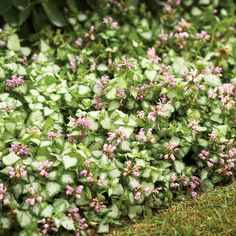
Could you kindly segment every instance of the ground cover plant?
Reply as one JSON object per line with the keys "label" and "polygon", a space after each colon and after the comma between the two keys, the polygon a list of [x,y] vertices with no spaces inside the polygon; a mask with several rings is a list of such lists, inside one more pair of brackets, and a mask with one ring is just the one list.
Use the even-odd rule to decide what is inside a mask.
{"label": "ground cover plant", "polygon": [[49,26],[39,33],[19,39],[15,29],[6,24],[0,34],[0,122],[1,131],[0,150],[0,217],[1,233],[5,235],[92,235],[109,232],[109,226],[121,225],[124,220],[151,215],[153,210],[160,209],[185,198],[195,198],[199,192],[211,190],[214,186],[229,183],[234,178],[236,149],[235,140],[236,108],[235,104],[236,84],[235,5],[231,0],[222,6],[219,1],[161,1],[156,3],[159,9],[156,17],[149,5],[138,1],[123,2],[111,1],[101,2],[97,4],[98,11],[66,13],[69,26],[63,29],[56,29]]}

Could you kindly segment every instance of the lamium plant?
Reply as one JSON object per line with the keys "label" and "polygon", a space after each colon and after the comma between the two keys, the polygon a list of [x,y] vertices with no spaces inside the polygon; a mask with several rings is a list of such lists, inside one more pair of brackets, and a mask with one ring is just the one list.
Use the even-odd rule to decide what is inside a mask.
{"label": "lamium plant", "polygon": [[235,177],[236,143],[236,67],[235,20],[230,3],[222,7],[218,1],[199,1],[198,5],[189,1],[158,1],[159,11],[157,18],[149,11],[150,7],[139,1],[114,1],[106,0],[103,11],[67,13],[68,26],[62,31],[48,26],[41,31],[24,39],[19,37],[15,29],[6,24],[0,31],[0,225],[0,234],[5,235],[35,236],[46,235],[92,235],[109,232],[109,227],[120,226],[127,217],[131,220],[151,215],[153,211],[169,206],[173,201],[180,201],[186,198],[196,198],[199,193],[210,190],[215,186],[229,183]]}

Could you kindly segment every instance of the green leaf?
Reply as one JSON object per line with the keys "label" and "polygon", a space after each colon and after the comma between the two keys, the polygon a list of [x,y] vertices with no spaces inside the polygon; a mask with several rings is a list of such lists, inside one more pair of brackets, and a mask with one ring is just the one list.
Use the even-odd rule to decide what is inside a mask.
{"label": "green leaf", "polygon": [[45,15],[42,9],[40,10],[35,11],[37,10],[34,8],[32,12],[32,20],[33,26],[35,30],[36,32],[37,30],[37,32],[41,30],[45,22]]}
{"label": "green leaf", "polygon": [[155,79],[157,75],[157,71],[153,70],[147,70],[145,71],[145,75],[148,79],[148,80],[152,81],[155,80]]}
{"label": "green leaf", "polygon": [[9,9],[12,5],[12,1],[10,0],[0,0],[0,14],[3,14],[9,10]]}
{"label": "green leaf", "polygon": [[48,182],[46,186],[46,191],[50,197],[52,197],[59,193],[60,191],[60,184],[59,184],[55,182]]}
{"label": "green leaf", "polygon": [[206,178],[207,180],[208,175],[208,171],[206,170],[202,170],[200,173],[201,181],[205,180]]}
{"label": "green leaf", "polygon": [[4,229],[10,229],[11,225],[10,219],[5,217],[1,217],[0,220],[0,229],[6,230]]}
{"label": "green leaf", "polygon": [[77,11],[77,6],[75,0],[65,0],[66,4],[68,7],[70,11],[75,12]]}
{"label": "green leaf", "polygon": [[5,124],[6,129],[9,133],[14,134],[15,132],[16,124],[11,122],[9,122]]}
{"label": "green leaf", "polygon": [[206,5],[210,4],[210,0],[200,0],[199,3],[201,5]]}
{"label": "green leaf", "polygon": [[15,164],[19,159],[20,161],[20,157],[18,156],[13,152],[10,153],[6,156],[3,157],[2,160],[5,165],[9,166]]}
{"label": "green leaf", "polygon": [[130,146],[130,142],[126,141],[122,141],[120,144],[120,149],[124,152],[126,152],[131,151]]}
{"label": "green leaf", "polygon": [[179,73],[185,66],[186,65],[186,61],[181,57],[177,57],[173,63],[172,68],[173,66],[173,71],[174,69],[175,73]]}
{"label": "green leaf", "polygon": [[17,7],[18,9],[23,10],[23,9],[27,8],[27,7],[29,4],[29,0],[12,0],[13,5]]}
{"label": "green leaf", "polygon": [[211,189],[212,191],[213,185],[210,180],[207,179],[201,182],[201,191],[206,192],[210,191]]}
{"label": "green leaf", "polygon": [[21,227],[23,228],[32,223],[32,216],[29,212],[25,211],[21,211],[17,210],[17,220]]}
{"label": "green leaf", "polygon": [[112,218],[115,219],[119,217],[120,213],[118,208],[116,204],[114,204],[111,208],[107,215],[107,216]]}
{"label": "green leaf", "polygon": [[47,207],[43,209],[41,213],[41,216],[44,217],[51,217],[53,213],[53,209],[52,205],[47,205],[49,206],[45,206]]}
{"label": "green leaf", "polygon": [[111,121],[109,117],[105,117],[104,119],[100,121],[101,126],[105,129],[109,130],[111,127]]}
{"label": "green leaf", "polygon": [[103,220],[99,225],[98,228],[97,232],[100,233],[108,233],[109,231],[109,224],[104,222]]}
{"label": "green leaf", "polygon": [[227,132],[228,132],[229,126],[227,125],[219,125],[215,127],[217,128],[216,129],[220,132],[221,135],[226,136]]}
{"label": "green leaf", "polygon": [[73,220],[66,216],[64,216],[61,220],[61,224],[65,229],[69,231],[74,230],[75,232],[75,228]]}
{"label": "green leaf", "polygon": [[121,172],[117,169],[113,169],[109,171],[109,176],[112,178],[110,179],[114,179],[120,176],[121,174]]}
{"label": "green leaf", "polygon": [[63,174],[61,178],[61,181],[65,184],[70,184],[74,183],[74,180],[71,174]]}
{"label": "green leaf", "polygon": [[140,183],[139,183],[137,179],[129,176],[129,184],[132,189],[136,188]]}
{"label": "green leaf", "polygon": [[20,49],[20,42],[19,37],[15,34],[13,35],[11,35],[8,40],[7,44],[7,48],[14,51],[19,51]]}
{"label": "green leaf", "polygon": [[97,70],[100,71],[107,71],[107,66],[104,64],[100,64],[97,66]]}
{"label": "green leaf", "polygon": [[37,122],[41,123],[44,119],[43,114],[41,111],[37,110],[35,111],[33,111],[30,115],[29,119],[31,122],[33,124]]}
{"label": "green leaf", "polygon": [[115,87],[114,87],[106,94],[106,98],[110,100],[116,99],[117,91]]}
{"label": "green leaf", "polygon": [[8,11],[3,14],[2,15],[5,21],[10,25],[14,27],[18,26],[19,24],[19,11],[14,7],[10,7],[12,8],[8,9]]}
{"label": "green leaf", "polygon": [[208,75],[205,75],[204,79],[206,84],[212,87],[216,87],[222,85],[222,83],[220,79],[220,78],[215,75],[211,74],[206,74]]}
{"label": "green leaf", "polygon": [[193,7],[191,11],[191,14],[194,16],[198,16],[202,15],[202,11],[198,8],[197,7]]}
{"label": "green leaf", "polygon": [[133,219],[137,217],[137,215],[141,214],[142,210],[142,207],[140,206],[132,206],[129,208],[129,212],[128,215],[130,219]]}
{"label": "green leaf", "polygon": [[28,47],[21,47],[21,49],[20,49],[22,54],[27,57],[30,55],[31,51],[32,50]]}
{"label": "green leaf", "polygon": [[78,159],[74,157],[66,156],[64,156],[63,159],[63,163],[65,167],[65,169],[72,168],[70,167],[75,167],[77,165],[78,161]]}
{"label": "green leaf", "polygon": [[86,95],[90,93],[91,90],[90,89],[88,86],[80,85],[78,87],[78,95],[82,97],[86,97]]}
{"label": "green leaf", "polygon": [[183,171],[185,166],[183,162],[181,161],[176,160],[174,163],[175,164],[175,168],[176,172],[180,174],[181,172],[182,174],[182,170]]}
{"label": "green leaf", "polygon": [[64,16],[60,10],[55,6],[55,4],[48,2],[44,3],[42,3],[43,8],[47,16],[52,23],[56,26],[61,27],[66,25],[66,20]]}
{"label": "green leaf", "polygon": [[55,213],[62,213],[66,211],[67,211],[67,210],[70,206],[69,202],[67,200],[60,198],[61,199],[57,199],[55,200],[53,205]]}

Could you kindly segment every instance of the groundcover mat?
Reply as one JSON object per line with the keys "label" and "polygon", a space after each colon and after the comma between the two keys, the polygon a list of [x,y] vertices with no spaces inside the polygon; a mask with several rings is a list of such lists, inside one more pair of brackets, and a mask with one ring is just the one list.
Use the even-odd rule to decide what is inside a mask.
{"label": "groundcover mat", "polygon": [[236,146],[235,142],[236,128],[236,76],[235,3],[228,1],[221,5],[222,1],[156,1],[155,9],[140,1],[108,1],[95,11],[73,13],[64,11],[69,25],[65,28],[61,29],[48,26],[38,33],[24,37],[8,24],[0,30],[0,207],[0,235],[93,235],[109,232],[109,228],[121,225],[128,220],[133,220],[143,216],[150,216],[154,210],[166,208],[174,201],[180,201],[186,198],[196,198],[198,193],[211,190],[215,186],[229,183],[235,174]]}

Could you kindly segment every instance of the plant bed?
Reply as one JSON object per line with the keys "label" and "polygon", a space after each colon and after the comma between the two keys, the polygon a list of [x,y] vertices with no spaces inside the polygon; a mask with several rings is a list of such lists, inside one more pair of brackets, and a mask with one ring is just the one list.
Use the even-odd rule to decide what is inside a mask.
{"label": "plant bed", "polygon": [[143,216],[151,216],[154,210],[166,208],[175,202],[188,198],[195,198],[199,192],[209,191],[215,186],[230,183],[235,173],[236,95],[236,57],[234,4],[206,3],[187,5],[178,1],[168,1],[168,5],[160,3],[157,18],[144,3],[115,3],[108,0],[108,5],[95,12],[67,13],[68,27],[63,29],[48,27],[36,34],[20,39],[14,28],[6,25],[0,34],[0,135],[0,228],[3,235],[94,235],[98,233],[107,233],[110,226],[122,225],[126,218],[133,220]]}

